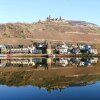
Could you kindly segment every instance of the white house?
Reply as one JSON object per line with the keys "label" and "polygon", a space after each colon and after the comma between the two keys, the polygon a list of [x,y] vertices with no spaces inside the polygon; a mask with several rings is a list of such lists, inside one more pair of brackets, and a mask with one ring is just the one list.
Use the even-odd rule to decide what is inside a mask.
{"label": "white house", "polygon": [[0,45],[0,54],[4,54],[7,53],[7,50],[5,45]]}
{"label": "white house", "polygon": [[58,47],[59,51],[59,54],[67,54],[68,52],[68,48],[69,48],[63,41],[63,44]]}
{"label": "white house", "polygon": [[98,55],[98,53],[97,49],[92,49],[92,51],[91,52],[96,55],[97,53]]}

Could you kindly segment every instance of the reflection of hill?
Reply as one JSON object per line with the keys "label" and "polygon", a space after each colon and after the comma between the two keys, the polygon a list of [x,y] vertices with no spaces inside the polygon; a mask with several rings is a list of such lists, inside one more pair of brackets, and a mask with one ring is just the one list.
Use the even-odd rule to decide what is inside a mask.
{"label": "reflection of hill", "polygon": [[31,68],[6,68],[0,69],[0,84],[4,84],[10,86],[19,86],[30,85],[37,86],[41,88],[52,89],[58,89],[58,88],[60,89],[71,86],[77,86],[77,85],[79,86],[84,85],[91,84],[95,82],[100,80],[100,74],[99,76],[100,68],[98,67],[94,67],[82,68],[78,68],[75,67],[71,68],[63,68],[57,69],[41,70],[35,70]]}

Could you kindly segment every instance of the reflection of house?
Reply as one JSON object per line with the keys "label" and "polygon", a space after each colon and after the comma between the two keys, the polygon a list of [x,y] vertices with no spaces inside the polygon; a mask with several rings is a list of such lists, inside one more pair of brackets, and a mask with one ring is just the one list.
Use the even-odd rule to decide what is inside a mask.
{"label": "reflection of house", "polygon": [[66,58],[62,58],[59,60],[59,64],[60,64],[65,67],[66,66],[68,65],[68,59]]}
{"label": "reflection of house", "polygon": [[69,58],[69,63],[72,65],[77,64],[75,65],[79,64],[79,63],[81,59],[82,58],[78,58],[72,57],[74,58]]}
{"label": "reflection of house", "polygon": [[68,59],[69,58],[54,58],[53,61],[55,64],[55,66],[60,66],[64,67],[68,65],[69,64]]}
{"label": "reflection of house", "polygon": [[98,58],[82,58],[80,61],[79,65],[77,66],[91,66],[92,64],[96,64],[98,62]]}
{"label": "reflection of house", "polygon": [[37,68],[41,67],[47,69],[48,67],[47,59],[45,58],[40,59],[42,58],[36,58],[34,59],[33,57],[32,62],[33,63],[34,63],[33,67],[34,66]]}
{"label": "reflection of house", "polygon": [[98,58],[92,58],[91,61],[93,63],[97,63],[98,62]]}
{"label": "reflection of house", "polygon": [[98,63],[98,58],[52,58],[54,59],[50,58],[18,58],[8,59],[4,58],[6,59],[0,59],[0,66],[3,67],[11,67],[9,66],[14,67],[14,66],[19,67],[27,67],[28,66],[36,68],[48,68],[49,66],[54,67],[65,67],[71,65],[71,66],[75,65],[80,66],[90,66],[90,65]]}
{"label": "reflection of house", "polygon": [[5,67],[7,62],[6,60],[2,59],[0,59],[0,67]]}
{"label": "reflection of house", "polygon": [[14,68],[14,66],[18,67],[22,67],[25,66],[23,67],[32,66],[30,67],[34,66],[36,68],[40,66],[44,67],[48,67],[48,63],[46,58],[17,58],[13,59],[6,59],[8,60],[4,59],[0,60],[0,66],[3,67],[8,67],[13,66]]}
{"label": "reflection of house", "polygon": [[[60,67],[62,66],[65,67],[65,66],[68,66],[71,65],[71,66],[77,65],[79,67],[79,66],[89,66],[93,64],[95,64],[98,63],[98,58],[75,58],[75,57],[72,57],[72,58],[55,58],[53,59],[53,62],[55,62],[55,66],[60,66]],[[54,63],[53,64],[54,64]]]}

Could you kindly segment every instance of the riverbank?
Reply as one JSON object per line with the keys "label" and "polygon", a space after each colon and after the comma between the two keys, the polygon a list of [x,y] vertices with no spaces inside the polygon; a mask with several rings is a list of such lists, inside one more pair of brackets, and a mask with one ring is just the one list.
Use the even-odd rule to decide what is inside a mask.
{"label": "riverbank", "polygon": [[[62,57],[100,57],[100,54],[96,55],[88,55],[76,54],[78,55],[72,54],[48,54],[50,55],[46,54],[7,54],[5,55],[4,56],[8,57],[6,58],[15,57],[53,57],[57,58]],[[3,54],[2,56],[3,58]]]}

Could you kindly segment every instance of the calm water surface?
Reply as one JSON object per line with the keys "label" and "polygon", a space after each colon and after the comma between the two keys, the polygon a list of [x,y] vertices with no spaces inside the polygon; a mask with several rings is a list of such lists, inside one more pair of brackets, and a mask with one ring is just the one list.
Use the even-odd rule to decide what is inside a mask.
{"label": "calm water surface", "polygon": [[[97,58],[86,58],[88,59],[82,58],[60,58],[48,59],[33,58],[25,59],[27,58],[23,59],[1,59],[0,61],[0,65],[3,70],[9,67],[14,67],[14,68],[18,67],[18,68],[22,67],[24,70],[24,66],[30,67],[31,65],[31,69],[34,69],[35,67],[35,71],[30,73],[31,72],[28,72],[20,71],[20,68],[18,72],[12,72],[14,73],[3,71],[5,72],[0,73],[0,100],[100,100],[100,76],[99,67],[100,67],[98,63],[99,63],[99,59]],[[43,70],[36,71],[39,70],[36,68],[40,68],[40,70],[42,66]],[[71,67],[71,68],[68,67],[72,66]],[[66,72],[70,71],[69,72],[69,73]]]}
{"label": "calm water surface", "polygon": [[50,100],[56,100],[54,99],[61,100],[88,100],[86,99],[91,100],[100,100],[100,82],[98,82],[96,83],[91,85],[83,86],[75,87],[77,86],[73,87],[65,88],[64,90],[60,91],[61,90],[56,90],[49,92],[47,90],[43,89],[39,89],[38,87],[28,86],[14,87],[10,87],[3,85],[0,86],[0,100],[47,100],[45,99]]}

